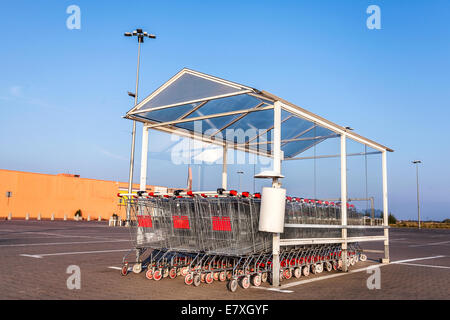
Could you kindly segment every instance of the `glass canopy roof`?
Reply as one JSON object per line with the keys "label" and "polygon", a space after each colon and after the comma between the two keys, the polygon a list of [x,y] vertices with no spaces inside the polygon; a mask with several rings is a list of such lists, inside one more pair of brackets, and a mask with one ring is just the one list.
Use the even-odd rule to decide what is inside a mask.
{"label": "glass canopy roof", "polygon": [[[149,128],[171,132],[177,134],[186,133],[194,138],[222,144],[226,143],[230,147],[271,157],[273,125],[273,106],[276,100],[273,95],[259,90],[188,69],[183,69],[162,86],[143,100],[128,112],[125,117],[145,123]],[[281,149],[284,153],[284,158],[292,158],[325,140],[339,136],[342,127],[335,125],[337,130],[333,130],[301,116],[297,113],[283,108],[281,118]]]}

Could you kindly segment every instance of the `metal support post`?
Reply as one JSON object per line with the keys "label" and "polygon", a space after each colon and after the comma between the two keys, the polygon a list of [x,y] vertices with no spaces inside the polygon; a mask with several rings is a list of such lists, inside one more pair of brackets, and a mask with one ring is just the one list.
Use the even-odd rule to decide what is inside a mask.
{"label": "metal support post", "polygon": [[[274,105],[274,117],[273,140],[273,172],[281,174],[281,104],[277,101]],[[280,248],[280,233],[273,233],[273,244],[272,242],[273,249],[272,274],[272,285],[277,288],[280,284],[280,262],[279,258]],[[280,188],[279,178],[273,178],[272,183],[272,188]]]}
{"label": "metal support post", "polygon": [[384,259],[382,259],[382,263],[389,263],[389,241],[388,218],[388,201],[387,178],[387,166],[386,151],[382,151],[382,176],[383,184],[382,182],[383,188],[383,225],[385,226],[384,233],[385,240],[384,241]]}
{"label": "metal support post", "polygon": [[[341,134],[341,150],[340,154],[341,162],[341,225],[346,227],[347,223],[347,179],[346,144],[346,134]],[[347,251],[347,229],[343,227],[342,232],[342,240],[343,238],[342,247],[342,258],[343,264],[342,269],[345,273],[348,271],[347,260],[348,260]]]}
{"label": "metal support post", "polygon": [[143,129],[142,135],[141,158],[140,179],[140,191],[146,191],[147,182],[147,178],[148,156],[148,145],[149,131],[148,129],[144,124]]}
{"label": "metal support post", "polygon": [[227,150],[228,152],[227,146],[228,145],[224,144],[223,149],[223,155],[222,174],[222,188],[226,190],[227,190]]}

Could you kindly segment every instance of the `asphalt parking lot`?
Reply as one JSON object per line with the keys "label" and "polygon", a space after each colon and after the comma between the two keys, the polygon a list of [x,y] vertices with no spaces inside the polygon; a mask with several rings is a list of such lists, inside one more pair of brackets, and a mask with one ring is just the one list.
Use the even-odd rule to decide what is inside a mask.
{"label": "asphalt parking lot", "polygon": [[[380,265],[375,260],[381,256],[382,242],[366,243],[362,244],[369,258],[367,262],[360,262],[351,268],[349,273],[334,271],[283,281],[279,289],[274,289],[265,284],[258,288],[252,287],[246,290],[239,288],[234,294],[227,290],[224,282],[215,282],[209,285],[202,283],[199,287],[185,286],[183,278],[163,279],[159,282],[146,279],[144,273],[138,274],[131,273],[123,278],[119,272],[123,255],[132,247],[129,229],[124,227],[108,227],[106,222],[40,221],[0,221],[0,251],[1,255],[0,274],[0,299],[178,299],[240,299],[261,300],[292,299],[296,300],[341,299],[450,299],[450,230],[430,230],[390,229],[390,243],[391,265]],[[72,265],[79,266],[81,273],[81,288],[69,290],[67,286],[68,273],[67,268]],[[380,289],[369,289],[367,285],[368,278],[373,274],[370,268],[376,265],[380,266]]]}

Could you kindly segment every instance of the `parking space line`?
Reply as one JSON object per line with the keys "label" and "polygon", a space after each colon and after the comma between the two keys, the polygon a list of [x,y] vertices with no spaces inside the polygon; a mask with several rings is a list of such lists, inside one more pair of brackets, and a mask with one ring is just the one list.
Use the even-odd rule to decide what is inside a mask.
{"label": "parking space line", "polygon": [[388,264],[377,264],[362,268],[348,271],[347,273],[342,273],[334,274],[326,276],[321,276],[316,278],[304,280],[302,280],[280,286],[281,289],[285,289],[291,287],[322,280],[333,278],[346,275],[349,274],[356,273],[379,267],[382,267],[387,266],[393,264],[399,264],[403,263],[408,262],[423,260],[433,259],[445,257],[444,255],[441,255],[437,256],[409,259],[405,260],[395,261]]}
{"label": "parking space line", "polygon": [[130,240],[125,240],[120,239],[116,240],[107,240],[91,241],[67,242],[63,242],[45,243],[41,243],[21,244],[12,244],[0,245],[0,247],[17,247],[38,246],[59,245],[85,244],[101,243],[122,242],[130,242]]}
{"label": "parking space line", "polygon": [[440,258],[445,257],[447,256],[441,255],[437,255],[439,256],[434,256],[421,258],[417,258],[402,260],[392,262],[389,264],[398,264],[408,262],[423,260],[426,260]]}
{"label": "parking space line", "polygon": [[399,263],[397,264],[406,265],[413,266],[426,267],[435,268],[450,269],[450,267],[446,266],[427,265],[421,264],[404,263]]}
{"label": "parking space line", "polygon": [[27,254],[20,254],[20,256],[30,257],[37,258],[42,258],[48,256],[57,256],[66,255],[85,254],[102,253],[121,252],[126,251],[130,251],[130,249],[118,249],[116,250],[106,250],[94,251],[74,252],[51,253],[49,254],[37,254],[33,255]]}
{"label": "parking space line", "polygon": [[438,245],[443,244],[450,243],[450,241],[441,241],[443,242],[438,242],[425,244],[413,245],[409,245],[409,247],[415,247],[430,246]]}
{"label": "parking space line", "polygon": [[290,290],[286,290],[275,288],[260,287],[256,287],[252,286],[251,288],[258,289],[263,289],[268,291],[272,291],[284,293],[292,293],[295,291]]}

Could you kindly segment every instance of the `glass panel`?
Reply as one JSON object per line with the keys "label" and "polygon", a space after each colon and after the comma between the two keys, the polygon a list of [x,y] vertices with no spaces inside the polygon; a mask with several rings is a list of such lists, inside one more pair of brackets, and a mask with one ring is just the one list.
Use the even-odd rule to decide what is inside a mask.
{"label": "glass panel", "polygon": [[221,84],[215,81],[209,80],[187,73],[183,74],[183,75],[140,108],[145,109],[179,103],[186,101],[190,101],[220,95],[234,93],[242,90],[227,85]]}
{"label": "glass panel", "polygon": [[[327,139],[315,139],[313,140],[303,140],[285,143],[287,144],[282,144],[281,149],[284,151],[285,157],[290,157],[295,155],[299,152],[305,151],[316,144]],[[296,138],[300,139],[307,138],[322,137],[332,135],[334,132],[328,129],[318,126],[313,129],[302,135]]]}
{"label": "glass panel", "polygon": [[146,112],[135,115],[140,117],[146,119],[162,122],[172,121],[177,119],[200,104],[200,103],[194,103],[175,107]]}
{"label": "glass panel", "polygon": [[212,100],[207,103],[192,114],[188,117],[195,117],[214,114],[241,110],[248,109],[255,107],[262,102],[260,100],[249,95],[243,94],[245,95],[240,95],[234,96],[218,99]]}
{"label": "glass panel", "polygon": [[[237,115],[229,115],[231,116],[220,117],[202,120],[183,123],[178,124],[175,126],[203,134],[207,131],[207,136],[211,135],[221,128],[226,124],[233,120]],[[220,139],[220,135],[216,138]]]}
{"label": "glass panel", "polygon": [[[239,139],[245,141],[240,141],[240,143],[247,142],[251,139],[265,131],[273,125],[273,110],[265,110],[263,111],[253,112],[248,114],[244,117],[226,129],[225,131],[230,130],[229,138],[228,136],[226,140],[233,141],[233,136],[231,134],[235,130],[235,135],[239,133],[237,130],[240,129],[244,134],[244,139]],[[270,140],[270,131],[261,137],[265,141]],[[251,142],[258,142],[256,140]],[[238,139],[234,139],[236,141]]]}
{"label": "glass panel", "polygon": [[[283,122],[282,121],[282,125],[281,136],[282,140],[294,138],[299,137],[299,134],[310,128],[314,126],[314,123],[294,116],[287,120]],[[287,117],[282,117],[282,120],[286,118]]]}
{"label": "glass panel", "polygon": [[315,143],[323,141],[324,139],[320,140],[313,140],[299,141],[287,143],[287,144],[281,147],[281,148],[284,152],[284,156],[287,157],[291,157],[302,150],[305,151],[315,144]]}

